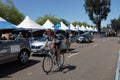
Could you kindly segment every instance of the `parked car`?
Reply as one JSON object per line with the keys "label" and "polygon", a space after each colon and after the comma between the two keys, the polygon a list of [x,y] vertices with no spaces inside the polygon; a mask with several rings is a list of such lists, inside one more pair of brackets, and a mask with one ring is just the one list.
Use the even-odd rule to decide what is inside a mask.
{"label": "parked car", "polygon": [[77,42],[77,43],[86,42],[92,42],[93,37],[90,32],[86,32],[82,34],[78,37]]}
{"label": "parked car", "polygon": [[0,41],[0,64],[15,60],[17,60],[21,63],[23,64],[27,63],[27,62],[29,59],[31,52],[29,41],[24,39],[16,40],[12,40],[14,39],[10,40],[3,39],[1,40]]}
{"label": "parked car", "polygon": [[78,38],[78,36],[77,35],[73,35],[70,37],[71,43],[72,43],[76,42]]}
{"label": "parked car", "polygon": [[[31,45],[31,49],[32,55],[37,54],[41,54],[42,52],[41,51],[41,47],[43,47],[45,43],[46,39],[46,36],[41,37],[43,38],[34,39],[36,40],[32,41]],[[66,48],[66,44],[64,39],[64,35],[61,35],[61,50],[65,50]],[[51,42],[48,42],[48,44],[49,46]],[[71,45],[71,42],[70,43]]]}

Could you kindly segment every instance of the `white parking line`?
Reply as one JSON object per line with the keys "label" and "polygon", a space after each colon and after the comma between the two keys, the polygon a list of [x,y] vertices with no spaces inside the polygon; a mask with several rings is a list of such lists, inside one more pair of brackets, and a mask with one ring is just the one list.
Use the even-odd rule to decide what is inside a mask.
{"label": "white parking line", "polygon": [[68,57],[69,58],[73,56],[78,54],[79,53],[76,53],[72,54],[66,57]]}
{"label": "white parking line", "polygon": [[32,72],[31,72],[27,74],[29,75],[28,76],[32,75]]}

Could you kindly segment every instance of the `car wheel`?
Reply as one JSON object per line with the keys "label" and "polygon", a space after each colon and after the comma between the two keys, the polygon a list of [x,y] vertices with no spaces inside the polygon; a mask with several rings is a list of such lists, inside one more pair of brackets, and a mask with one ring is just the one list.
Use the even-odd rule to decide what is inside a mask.
{"label": "car wheel", "polygon": [[89,42],[89,39],[87,38],[86,37],[85,42]]}
{"label": "car wheel", "polygon": [[26,50],[22,50],[24,51],[21,51],[19,55],[18,60],[20,63],[24,64],[28,61],[29,57],[29,54]]}
{"label": "car wheel", "polygon": [[78,39],[77,43],[81,43]]}
{"label": "car wheel", "polygon": [[79,43],[78,39],[76,42]]}

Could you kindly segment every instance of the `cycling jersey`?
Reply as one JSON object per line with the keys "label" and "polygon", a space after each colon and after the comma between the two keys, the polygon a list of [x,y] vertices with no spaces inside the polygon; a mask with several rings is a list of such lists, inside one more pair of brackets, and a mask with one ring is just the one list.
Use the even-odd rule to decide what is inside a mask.
{"label": "cycling jersey", "polygon": [[56,34],[57,35],[53,35],[47,36],[46,40],[47,39],[49,41],[51,41],[55,38],[56,39],[55,44],[55,48],[60,48],[61,42],[60,35]]}

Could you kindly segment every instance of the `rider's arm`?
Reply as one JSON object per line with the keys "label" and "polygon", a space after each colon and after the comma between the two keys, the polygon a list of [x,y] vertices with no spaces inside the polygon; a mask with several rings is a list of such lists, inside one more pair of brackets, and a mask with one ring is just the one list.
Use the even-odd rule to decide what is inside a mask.
{"label": "rider's arm", "polygon": [[55,46],[56,38],[55,34],[54,37],[52,41],[51,48],[52,50]]}
{"label": "rider's arm", "polygon": [[44,47],[46,47],[48,43],[48,39],[46,39]]}

